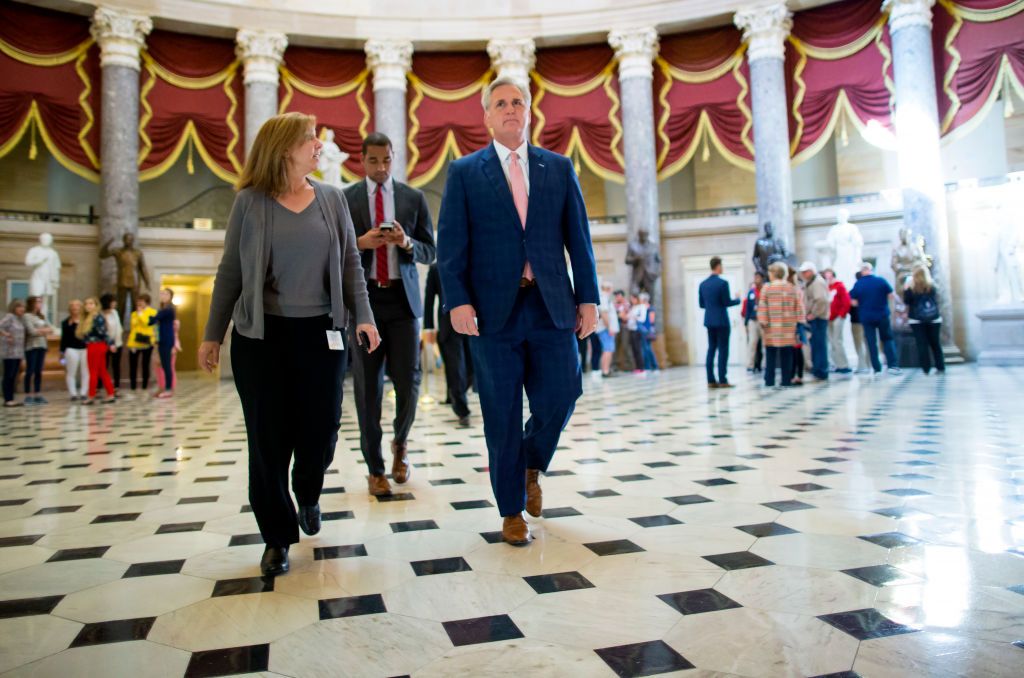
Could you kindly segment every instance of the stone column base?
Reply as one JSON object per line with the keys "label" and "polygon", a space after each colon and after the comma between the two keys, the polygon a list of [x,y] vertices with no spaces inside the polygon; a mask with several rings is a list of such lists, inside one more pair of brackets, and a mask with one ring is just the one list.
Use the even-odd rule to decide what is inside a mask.
{"label": "stone column base", "polygon": [[983,324],[981,333],[983,348],[978,361],[980,365],[1003,366],[1024,366],[1024,305],[989,307],[976,314]]}

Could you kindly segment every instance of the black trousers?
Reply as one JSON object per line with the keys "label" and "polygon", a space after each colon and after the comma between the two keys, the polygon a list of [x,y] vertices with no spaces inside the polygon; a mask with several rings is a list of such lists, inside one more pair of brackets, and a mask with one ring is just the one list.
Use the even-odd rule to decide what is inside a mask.
{"label": "black trousers", "polygon": [[33,393],[39,393],[41,389],[41,378],[47,349],[45,348],[27,349],[25,355],[26,367],[24,377],[24,390],[27,395]]}
{"label": "black trousers", "polygon": [[115,390],[120,388],[121,374],[122,347],[115,349],[111,348],[108,352],[107,356],[108,364],[108,371],[111,376]]}
{"label": "black trousers", "polygon": [[16,358],[12,359],[3,359],[3,395],[5,403],[14,401],[16,381],[21,364],[21,359]]}
{"label": "black trousers", "polygon": [[[469,416],[470,412],[467,399],[468,379],[466,364],[465,338],[449,327],[445,332],[438,331],[438,343],[445,371],[447,390],[454,413],[459,417]],[[447,317],[439,320],[439,325],[448,322],[450,326],[450,321]]]}
{"label": "black trousers", "polygon": [[129,349],[129,368],[130,386],[132,390],[136,390],[140,359],[142,370],[142,386],[143,390],[147,389],[149,382],[153,347],[142,349]]}
{"label": "black trousers", "polygon": [[325,472],[332,462],[339,428],[346,358],[344,351],[333,351],[328,348],[326,331],[331,329],[332,322],[328,315],[310,318],[288,318],[266,315],[264,340],[250,339],[233,330],[231,352],[235,384],[241,401],[248,439],[249,455],[249,499],[264,542],[269,546],[284,547],[299,541],[296,511],[288,487],[289,468],[294,454],[294,465],[291,471],[292,490],[300,507],[318,504],[323,485]]}
{"label": "black trousers", "polygon": [[[708,348],[706,358],[706,374],[708,383],[728,383],[727,376],[727,369],[729,354],[729,345],[731,329],[728,325],[724,327],[706,327],[708,339]],[[717,352],[718,381],[715,380],[715,358]]]}
{"label": "black trousers", "polygon": [[910,324],[916,343],[918,356],[921,367],[925,374],[928,374],[931,368],[933,357],[935,367],[938,372],[945,372],[945,365],[940,336],[941,330],[941,322],[937,323],[916,323]]}
{"label": "black trousers", "polygon": [[794,369],[794,350],[790,347],[766,347],[766,365],[764,375],[766,386],[774,386],[775,382],[775,372],[777,367],[781,367],[782,374],[781,381],[782,386],[789,386],[792,381]]}
{"label": "black trousers", "polygon": [[405,442],[415,419],[421,379],[419,359],[419,320],[411,313],[403,286],[398,284],[388,288],[378,288],[370,282],[369,296],[376,326],[381,337],[381,345],[372,353],[368,353],[365,346],[356,345],[353,326],[348,342],[354,353],[352,366],[357,416],[360,428],[360,443],[363,456],[371,475],[385,475],[385,466],[381,450],[382,433],[381,418],[385,368],[396,391],[396,417],[393,423],[394,441]]}

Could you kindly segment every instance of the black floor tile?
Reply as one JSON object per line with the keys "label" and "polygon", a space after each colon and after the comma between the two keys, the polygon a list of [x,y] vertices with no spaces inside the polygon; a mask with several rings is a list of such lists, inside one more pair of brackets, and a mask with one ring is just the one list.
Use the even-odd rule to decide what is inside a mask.
{"label": "black floor tile", "polygon": [[387,612],[382,595],[377,594],[319,600],[319,615],[321,620],[381,613]]}
{"label": "black floor tile", "polygon": [[738,526],[734,528],[759,538],[783,535],[796,533],[798,531],[773,522],[766,523]]}
{"label": "black floor tile", "polygon": [[542,518],[549,519],[578,516],[583,515],[579,511],[571,507],[558,507],[560,508],[542,509]]}
{"label": "black floor tile", "polygon": [[246,535],[236,535],[232,536],[229,542],[229,546],[239,546],[259,544],[264,544],[261,534],[248,534]]}
{"label": "black floor tile", "polygon": [[[323,512],[321,515],[321,521],[331,521],[353,519],[355,516],[353,512],[348,510],[341,510],[343,511]],[[246,507],[250,510],[242,512],[251,512],[251,507]]]}
{"label": "black floor tile", "polygon": [[157,561],[132,564],[121,578],[127,578],[145,576],[152,576],[168,574],[176,574],[180,572],[185,562],[184,560],[170,560],[166,561]]}
{"label": "black floor tile", "polygon": [[656,462],[652,462],[644,463],[644,465],[650,468],[657,468],[674,467],[679,465],[674,462],[668,461],[660,461]]}
{"label": "black floor tile", "polygon": [[40,509],[33,515],[49,515],[69,513],[73,513],[80,509],[81,505],[75,506],[65,506],[49,507]]}
{"label": "black floor tile", "polygon": [[631,521],[645,528],[680,524],[684,523],[668,515],[656,515],[654,516],[649,516],[630,518]]}
{"label": "black floor tile", "polygon": [[57,550],[46,562],[54,562],[75,560],[101,558],[111,546],[98,546],[96,547],[89,547]]}
{"label": "black floor tile", "polygon": [[875,514],[887,517],[899,519],[918,519],[931,517],[931,514],[908,507],[892,507],[873,511]]}
{"label": "black floor tile", "polygon": [[155,621],[156,617],[120,620],[86,624],[71,643],[70,648],[92,645],[140,640],[145,640]]}
{"label": "black floor tile", "polygon": [[176,523],[161,525],[156,532],[156,534],[164,534],[201,531],[206,523],[202,522],[190,522],[188,523]]}
{"label": "black floor tile", "polygon": [[921,579],[895,567],[887,564],[841,570],[846,574],[877,587],[917,583],[921,581]]}
{"label": "black floor tile", "polygon": [[0,548],[7,547],[25,546],[32,545],[45,535],[23,535],[21,536],[6,537],[0,538]]}
{"label": "black floor tile", "polygon": [[195,497],[189,497],[183,498],[178,501],[178,505],[183,505],[205,503],[213,503],[218,500],[218,496],[199,496]]}
{"label": "black floor tile", "polygon": [[367,556],[367,551],[364,544],[358,544],[354,545],[345,545],[322,547],[314,547],[314,560],[321,560]]}
{"label": "black floor tile", "polygon": [[544,473],[545,477],[555,477],[564,476],[575,475],[575,472],[567,469],[562,470],[548,471]]}
{"label": "black floor tile", "polygon": [[258,593],[272,592],[274,589],[274,577],[248,577],[246,578],[241,578],[217,581],[212,592],[210,597],[217,597]]}
{"label": "black floor tile", "polygon": [[101,515],[92,520],[90,524],[100,524],[120,522],[129,522],[134,521],[139,517],[140,513],[122,513],[120,514],[113,514]]}
{"label": "black floor tile", "polygon": [[417,576],[422,576],[453,573],[472,570],[468,563],[461,557],[451,557],[447,558],[434,559],[410,562],[410,564]]}
{"label": "black floor tile", "polygon": [[711,478],[713,479],[699,480],[693,481],[699,484],[707,487],[722,486],[726,485],[737,484],[735,482],[724,478]]}
{"label": "black floor tile", "polygon": [[160,494],[162,490],[158,489],[153,490],[143,490],[129,491],[122,494],[123,498],[137,497],[148,496],[156,496]]}
{"label": "black floor tile", "polygon": [[683,496],[667,497],[665,499],[679,505],[687,505],[705,503],[713,501],[700,495],[681,495]]}
{"label": "black floor tile", "polygon": [[480,536],[489,544],[494,544],[503,543],[503,538],[501,530],[495,531],[480,533]]}
{"label": "black floor tile", "polygon": [[841,472],[826,468],[821,468],[819,469],[808,469],[802,470],[799,472],[806,474],[814,476],[820,476],[837,475]]}
{"label": "black floor tile", "polygon": [[407,492],[402,492],[398,493],[393,493],[389,495],[381,495],[375,497],[378,503],[385,503],[414,500],[415,496],[411,493]]}
{"label": "black floor tile", "polygon": [[646,551],[636,544],[626,539],[598,542],[582,544],[595,553],[600,556],[606,556],[640,552]]}
{"label": "black floor tile", "polygon": [[800,483],[796,484],[784,485],[783,487],[800,492],[807,492],[828,489],[830,488],[814,483]]}
{"label": "black floor tile", "polygon": [[873,608],[864,609],[825,615],[817,616],[821,620],[861,641],[871,639],[915,632],[920,629],[899,623],[889,619]]}
{"label": "black floor tile", "polygon": [[629,482],[647,480],[651,480],[651,477],[643,474],[628,474],[630,475],[612,476],[617,480],[624,482]]}
{"label": "black floor tile", "polygon": [[739,552],[701,556],[706,560],[727,570],[734,570],[773,565],[773,562],[756,555],[747,551]]}
{"label": "black floor tile", "polygon": [[621,494],[611,489],[599,489],[601,490],[583,491],[578,491],[579,494],[587,498],[598,498],[616,496],[621,496]]}
{"label": "black floor tile", "polygon": [[462,510],[486,508],[490,508],[494,506],[494,504],[488,500],[468,500],[464,501],[454,501],[450,503],[454,510]]}
{"label": "black floor tile", "polygon": [[462,646],[522,638],[523,634],[508,615],[493,616],[444,622],[443,626],[454,646]]}
{"label": "black floor tile", "polygon": [[538,594],[543,594],[590,588],[594,588],[593,584],[577,571],[529,576],[523,578]]}
{"label": "black floor tile", "polygon": [[438,479],[429,481],[432,486],[439,486],[456,485],[465,484],[464,480],[460,478],[449,478],[447,479]]}
{"label": "black floor tile", "polygon": [[716,467],[722,470],[728,472],[736,472],[748,470],[753,470],[756,468],[744,465],[728,465],[726,466],[722,466]]}
{"label": "black floor tile", "polygon": [[684,615],[695,614],[743,607],[740,604],[714,589],[698,590],[658,595],[658,598]]}
{"label": "black floor tile", "polygon": [[206,678],[244,673],[253,673],[267,670],[269,661],[269,644],[211,650],[193,653],[185,673],[186,678]]}
{"label": "black floor tile", "polygon": [[[102,490],[110,487],[110,484],[88,484],[84,485],[75,486],[72,491],[89,491]],[[88,467],[87,463],[85,466]]]}
{"label": "black floor tile", "polygon": [[0,601],[0,619],[4,619],[25,616],[49,614],[60,602],[64,596],[59,596],[39,597],[8,600]]}
{"label": "black floor tile", "polygon": [[616,674],[622,678],[630,678],[655,675],[695,668],[696,667],[662,640],[644,642],[594,650]]}
{"label": "black floor tile", "polygon": [[860,536],[859,539],[881,546],[888,549],[912,546],[922,543],[920,540],[898,532],[888,532],[871,535]]}
{"label": "black floor tile", "polygon": [[434,520],[419,520],[415,521],[394,522],[389,525],[394,533],[440,529]]}

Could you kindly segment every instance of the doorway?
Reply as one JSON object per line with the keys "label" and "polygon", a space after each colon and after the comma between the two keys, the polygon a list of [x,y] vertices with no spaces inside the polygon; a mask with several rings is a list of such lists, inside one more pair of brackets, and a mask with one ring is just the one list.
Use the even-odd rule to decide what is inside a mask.
{"label": "doorway", "polygon": [[161,276],[160,288],[170,288],[174,293],[173,302],[175,306],[177,318],[180,322],[179,337],[181,350],[176,359],[176,368],[178,372],[198,370],[197,359],[198,346],[203,337],[211,303],[214,279],[213,275],[168,274]]}

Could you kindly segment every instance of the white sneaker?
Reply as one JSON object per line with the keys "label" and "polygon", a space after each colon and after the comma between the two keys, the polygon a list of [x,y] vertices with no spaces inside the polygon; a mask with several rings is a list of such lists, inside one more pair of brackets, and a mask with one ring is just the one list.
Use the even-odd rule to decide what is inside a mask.
{"label": "white sneaker", "polygon": [[902,374],[902,369],[898,367],[892,367],[888,368],[888,373],[892,375],[898,375]]}

